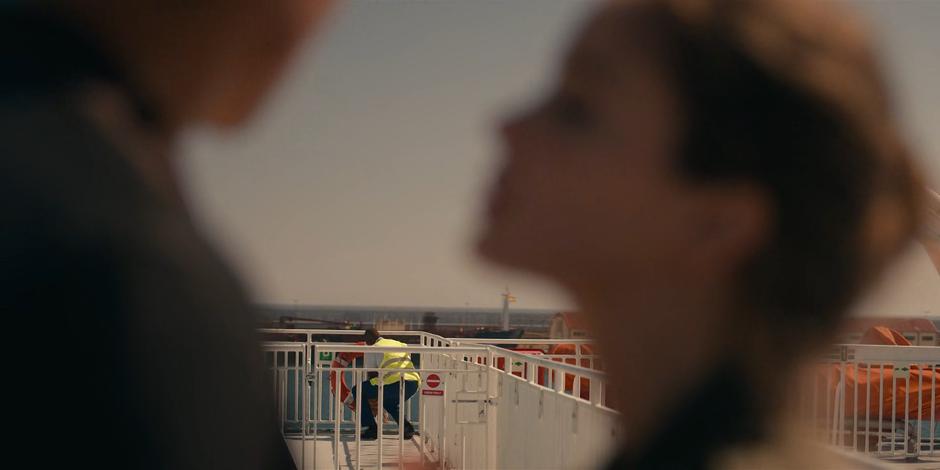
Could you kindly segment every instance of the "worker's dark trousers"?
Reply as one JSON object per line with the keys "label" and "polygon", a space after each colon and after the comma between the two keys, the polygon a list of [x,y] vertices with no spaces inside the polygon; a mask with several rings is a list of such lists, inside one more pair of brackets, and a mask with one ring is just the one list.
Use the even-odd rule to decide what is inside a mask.
{"label": "worker's dark trousers", "polygon": [[[364,430],[367,427],[376,428],[377,424],[371,408],[368,403],[368,399],[377,399],[378,395],[378,386],[372,384],[369,380],[365,380],[359,387],[353,387],[352,393],[354,398],[358,392],[357,388],[362,390],[361,408],[359,413],[361,426]],[[383,391],[383,408],[398,422],[400,404],[399,400],[400,382],[385,385]],[[416,392],[418,388],[418,381],[404,380],[404,397],[405,401],[411,398]]]}

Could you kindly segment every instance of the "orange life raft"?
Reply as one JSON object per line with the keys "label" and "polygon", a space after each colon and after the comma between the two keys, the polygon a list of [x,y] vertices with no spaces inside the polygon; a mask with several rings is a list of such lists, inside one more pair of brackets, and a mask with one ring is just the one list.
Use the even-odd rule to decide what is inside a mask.
{"label": "orange life raft", "polygon": [[[331,393],[335,394],[337,389],[337,380],[339,380],[340,392],[339,398],[345,406],[351,410],[355,411],[355,401],[350,389],[346,383],[345,376],[341,371],[338,375],[336,369],[344,369],[348,368],[355,363],[355,359],[363,357],[363,353],[357,352],[342,352],[336,354],[331,364],[331,371],[329,375],[330,387]],[[354,344],[363,345],[366,343],[361,341]],[[336,378],[339,374],[339,379]]]}
{"label": "orange life raft", "polygon": [[[866,415],[870,418],[898,419],[940,420],[940,373],[934,364],[915,365],[898,369],[893,364],[862,363],[841,365],[837,364],[821,367],[818,371],[817,387],[822,391],[827,391],[828,402],[819,403],[820,412],[832,405],[844,377],[844,413],[850,420],[857,415],[862,420]],[[869,329],[862,338],[861,344],[911,346],[910,342],[899,332],[883,326],[877,326]]]}

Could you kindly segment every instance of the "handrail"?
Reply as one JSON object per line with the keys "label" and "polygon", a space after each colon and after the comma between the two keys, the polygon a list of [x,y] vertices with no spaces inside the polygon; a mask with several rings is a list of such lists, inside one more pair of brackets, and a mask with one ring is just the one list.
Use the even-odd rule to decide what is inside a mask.
{"label": "handrail", "polygon": [[[503,344],[573,344],[578,345],[593,344],[593,340],[581,338],[576,339],[540,338],[449,338],[421,331],[411,330],[380,330],[378,334],[393,336],[406,336],[429,337],[448,342],[457,342],[477,344],[490,344],[494,345]],[[297,328],[257,328],[258,333],[271,334],[295,334],[318,335],[347,336],[363,336],[366,330],[341,330]]]}
{"label": "handrail", "polygon": [[[519,359],[545,367],[557,368],[561,371],[576,375],[593,380],[604,380],[607,375],[602,372],[582,367],[578,365],[561,362],[548,358],[529,355],[501,348],[492,348],[495,354]],[[430,333],[418,331],[380,331],[379,334],[385,334],[403,336],[417,336],[436,340],[444,344],[474,343],[484,345],[478,351],[484,351],[488,348],[486,344],[495,340],[480,338],[448,338]],[[354,335],[364,335],[364,330],[293,329],[279,329],[263,328],[258,330],[263,333],[325,334]],[[361,352],[362,346],[345,345],[340,343],[310,342],[308,337],[308,344],[316,344],[319,350],[338,352]],[[447,346],[442,350],[437,350],[432,347],[422,346],[417,348],[374,347],[380,348],[384,351],[399,352],[459,352],[455,346]],[[531,342],[531,344],[546,344],[546,340],[540,339],[495,339],[496,342],[510,344],[524,344],[521,342]],[[582,344],[590,341],[582,339],[556,340],[567,343]],[[291,344],[291,342],[275,342],[271,341],[267,343],[276,343]]]}
{"label": "handrail", "polygon": [[[837,344],[829,353],[841,352],[847,356],[851,353],[853,361],[861,361],[898,362],[896,361],[909,362],[940,363],[940,347],[934,346],[911,346],[844,344]],[[830,360],[839,360],[835,359],[824,358]]]}
{"label": "handrail", "polygon": [[[336,335],[361,336],[365,334],[365,330],[357,329],[344,330],[328,329],[289,328],[258,328],[255,330],[261,333],[288,334],[303,334],[326,335]],[[378,334],[385,334],[393,336],[419,336],[428,335],[428,333],[412,330],[380,330]]]}
{"label": "handrail", "polygon": [[346,344],[317,342],[318,343],[310,343],[317,351],[334,352],[361,352],[368,353],[372,351],[380,352],[411,353],[487,353],[490,349],[478,347],[438,347],[416,346],[407,347],[389,346],[347,345]]}
{"label": "handrail", "polygon": [[[285,341],[265,341],[261,347],[265,349],[275,347],[279,348],[290,347],[302,349],[306,343],[295,342]],[[333,343],[336,344],[346,344],[344,343]]]}
{"label": "handrail", "polygon": [[[606,381],[606,373],[593,369],[585,368],[578,365],[556,361],[550,358],[529,355],[503,348],[492,347],[493,354],[499,356],[513,357],[529,363],[533,363],[538,366],[557,369],[562,372],[572,374],[582,378],[586,378],[592,381],[599,380]],[[428,337],[446,343],[458,343],[465,338],[446,338],[436,335],[428,333],[423,333]]]}
{"label": "handrail", "polygon": [[521,338],[517,339],[501,338],[497,339],[483,338],[446,338],[452,341],[463,343],[486,344],[491,344],[495,345],[502,344],[573,344],[577,345],[588,344],[593,344],[593,340],[585,339],[568,339],[546,338],[542,339],[536,338]]}
{"label": "handrail", "polygon": [[606,380],[606,374],[602,371],[587,368],[572,364],[557,361],[544,357],[528,355],[514,351],[498,348],[493,348],[498,351],[496,355],[510,356],[525,361],[536,364],[542,367],[551,368],[567,373],[594,380]]}
{"label": "handrail", "polygon": [[460,347],[450,346],[438,347],[422,346],[400,347],[373,346],[318,342],[310,344],[319,352],[360,352],[367,353],[371,351],[417,353],[467,353],[488,354],[492,352],[495,356],[510,357],[534,364],[541,367],[555,369],[562,372],[593,380],[605,380],[607,375],[603,372],[542,357],[529,355],[501,348],[481,347]]}

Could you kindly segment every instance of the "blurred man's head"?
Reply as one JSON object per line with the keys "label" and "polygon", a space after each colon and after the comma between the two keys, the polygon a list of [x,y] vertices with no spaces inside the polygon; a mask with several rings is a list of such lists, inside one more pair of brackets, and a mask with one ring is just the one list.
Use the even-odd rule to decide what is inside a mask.
{"label": "blurred man's head", "polygon": [[371,345],[375,344],[380,337],[378,330],[374,328],[369,328],[365,330],[364,336],[364,340],[366,344]]}
{"label": "blurred man's head", "polygon": [[114,57],[140,92],[150,99],[161,119],[171,128],[202,122],[227,127],[241,123],[258,108],[262,98],[283,71],[291,54],[315,27],[334,0],[201,0],[179,1],[151,0],[60,0],[55,4],[101,39],[104,52]]}

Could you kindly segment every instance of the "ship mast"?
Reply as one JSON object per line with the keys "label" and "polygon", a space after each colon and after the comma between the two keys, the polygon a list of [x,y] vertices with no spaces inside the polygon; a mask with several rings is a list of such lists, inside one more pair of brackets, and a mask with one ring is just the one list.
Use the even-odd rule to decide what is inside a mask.
{"label": "ship mast", "polygon": [[503,298],[502,309],[502,322],[501,327],[503,331],[509,330],[509,304],[514,303],[516,299],[511,293],[508,286],[506,286],[505,292],[501,294]]}

